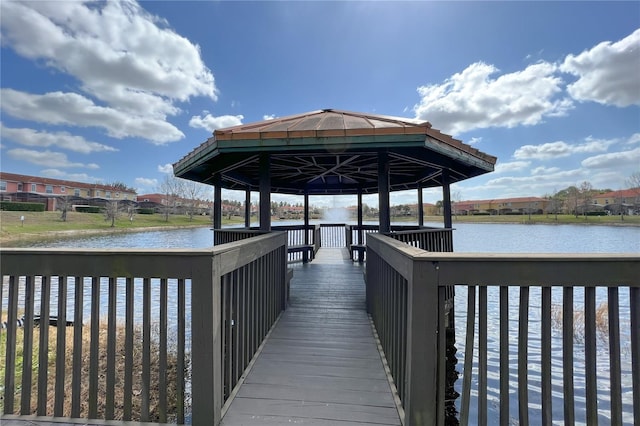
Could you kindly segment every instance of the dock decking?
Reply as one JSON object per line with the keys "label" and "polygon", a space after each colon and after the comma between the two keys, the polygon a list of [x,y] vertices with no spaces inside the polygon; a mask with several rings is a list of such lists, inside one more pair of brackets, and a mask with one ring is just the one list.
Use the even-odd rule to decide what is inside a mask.
{"label": "dock decking", "polygon": [[400,425],[399,415],[377,347],[365,306],[365,291],[362,265],[351,261],[346,249],[322,248],[312,263],[295,265],[291,288],[290,304],[266,341],[260,354],[223,418],[223,426],[300,424],[313,425]]}

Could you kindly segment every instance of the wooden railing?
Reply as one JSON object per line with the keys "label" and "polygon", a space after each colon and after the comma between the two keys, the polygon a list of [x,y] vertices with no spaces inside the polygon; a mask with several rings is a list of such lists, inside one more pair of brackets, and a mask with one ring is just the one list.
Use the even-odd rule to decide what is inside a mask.
{"label": "wooden railing", "polygon": [[345,223],[338,223],[328,224],[324,223],[320,224],[321,232],[321,247],[334,247],[332,248],[346,247],[345,234]]}
{"label": "wooden railing", "polygon": [[[367,307],[375,326],[389,371],[402,404],[404,425],[445,424],[446,416],[455,416],[459,406],[461,424],[511,424],[514,420],[522,424],[549,424],[553,422],[597,424],[598,420],[613,424],[640,424],[640,255],[572,254],[476,254],[430,253],[381,235],[369,235],[367,241],[368,259],[366,267]],[[455,362],[451,348],[454,292],[467,294],[466,321],[455,321],[463,350],[462,382],[455,385],[463,397],[454,404],[457,390],[450,387]],[[597,295],[605,292],[603,308],[596,309]],[[533,292],[540,293],[539,302],[531,303]],[[577,294],[584,295],[583,303],[573,297]],[[498,298],[487,297],[494,289]],[[620,304],[620,294],[629,295]],[[552,294],[560,295],[555,305]]]}
{"label": "wooden railing", "polygon": [[0,312],[6,325],[0,332],[0,346],[4,349],[0,366],[3,383],[2,410],[6,417],[14,414],[82,418],[95,418],[184,423],[190,417],[193,424],[218,424],[224,410],[223,403],[229,398],[256,351],[285,306],[286,233],[277,232],[215,247],[211,250],[142,250],[3,249],[1,256]]}
{"label": "wooden railing", "polygon": [[[449,228],[438,228],[420,227],[412,225],[391,226],[391,232],[384,235],[388,236],[403,242],[409,245],[433,252],[453,252],[453,229]],[[354,258],[354,252],[358,252],[358,256],[364,257],[366,253],[366,243],[368,234],[377,234],[379,231],[379,225],[346,225],[346,240],[347,246],[351,251],[352,258]]]}

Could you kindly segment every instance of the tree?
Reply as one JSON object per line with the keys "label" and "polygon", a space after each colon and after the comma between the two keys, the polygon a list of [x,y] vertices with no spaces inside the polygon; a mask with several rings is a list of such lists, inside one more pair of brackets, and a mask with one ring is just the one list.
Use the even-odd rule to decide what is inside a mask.
{"label": "tree", "polygon": [[582,211],[586,219],[587,213],[589,209],[590,204],[592,204],[593,192],[593,188],[590,182],[585,181],[580,184],[579,193],[580,203],[582,207]]}
{"label": "tree", "polygon": [[166,223],[168,222],[170,214],[175,212],[176,207],[179,203],[180,195],[182,191],[181,186],[181,180],[172,175],[167,174],[159,187],[159,192],[163,194],[164,197],[162,201],[162,209]]}
{"label": "tree", "polygon": [[633,192],[634,201],[633,199],[634,209],[640,209],[640,170],[630,175],[626,182],[627,187]]}
{"label": "tree", "polygon": [[62,196],[57,199],[57,204],[58,208],[61,212],[61,217],[62,221],[66,222],[67,220],[67,213],[70,208],[71,208],[71,204],[72,204],[69,196]]}
{"label": "tree", "polygon": [[111,220],[111,227],[115,227],[115,221],[119,215],[118,201],[114,200],[115,201],[110,201],[106,203],[105,210],[105,221]]}
{"label": "tree", "polygon": [[207,190],[207,186],[198,182],[182,179],[178,179],[181,181],[179,188],[181,191],[181,195],[185,209],[190,221],[193,220],[194,213],[199,209],[199,205]]}

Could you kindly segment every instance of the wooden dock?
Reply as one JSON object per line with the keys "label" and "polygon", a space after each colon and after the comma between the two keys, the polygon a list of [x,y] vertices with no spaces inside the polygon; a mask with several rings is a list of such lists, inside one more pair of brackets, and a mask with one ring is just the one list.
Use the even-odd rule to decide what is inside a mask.
{"label": "wooden dock", "polygon": [[228,408],[222,422],[224,426],[301,424],[310,425],[401,425],[398,412],[365,308],[365,290],[362,265],[351,261],[346,249],[322,248],[312,263],[295,265],[291,288],[290,304],[264,344],[260,354]]}

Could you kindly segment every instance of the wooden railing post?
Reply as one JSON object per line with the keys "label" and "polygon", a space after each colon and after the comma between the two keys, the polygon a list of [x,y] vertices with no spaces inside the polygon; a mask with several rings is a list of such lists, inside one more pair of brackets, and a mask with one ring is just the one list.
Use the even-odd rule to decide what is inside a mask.
{"label": "wooden railing post", "polygon": [[405,426],[430,425],[435,425],[438,420],[437,405],[438,396],[437,383],[438,349],[438,278],[437,263],[414,261],[412,270],[408,282],[407,307],[406,378],[405,401]]}
{"label": "wooden railing post", "polygon": [[223,396],[222,377],[221,316],[221,273],[220,256],[212,255],[210,262],[193,269],[196,273],[192,279],[192,339],[194,343],[192,350],[193,371],[198,373],[192,375],[192,425],[218,425],[221,419],[222,401]]}

